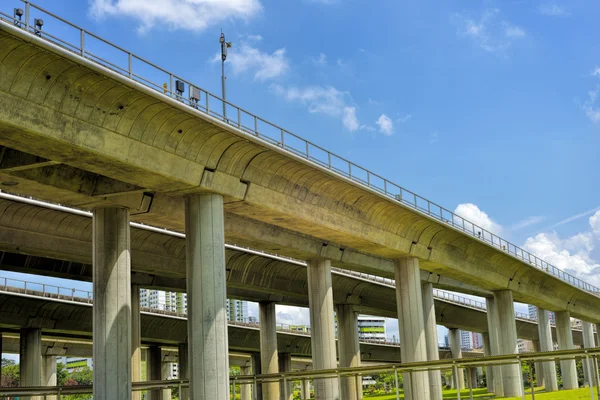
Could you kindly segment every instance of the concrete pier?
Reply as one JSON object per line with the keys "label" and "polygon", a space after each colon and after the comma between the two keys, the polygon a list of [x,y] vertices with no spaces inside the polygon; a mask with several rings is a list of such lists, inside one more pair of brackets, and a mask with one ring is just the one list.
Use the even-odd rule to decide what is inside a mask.
{"label": "concrete pier", "polygon": [[[582,363],[583,365],[584,378],[584,382],[591,386],[597,386],[597,377],[593,363],[593,359],[587,359],[589,360],[583,359]],[[582,332],[583,336],[584,348],[594,348],[596,347],[594,338],[593,325],[592,323],[582,320]]]}
{"label": "concrete pier", "polygon": [[[513,296],[511,290],[502,290],[494,292],[495,309],[499,323],[498,326],[498,341],[501,354],[517,354],[518,350],[516,326],[514,308]],[[517,397],[522,396],[523,390],[523,386],[521,368],[518,364],[502,365],[502,379],[504,390],[504,396],[509,397]]]}
{"label": "concrete pier", "polygon": [[[537,310],[537,315],[540,351],[545,352],[554,350],[550,320],[548,311],[538,307]],[[542,371],[538,371],[537,375],[543,377],[540,383],[538,378],[538,384],[543,383],[544,386],[547,392],[557,391],[558,387],[555,364],[555,361],[539,362]]]}
{"label": "concrete pier", "polygon": [[[251,358],[252,368],[252,374],[256,375],[260,374],[261,368],[261,357],[260,353],[253,353]],[[252,390],[256,392],[254,396],[253,400],[263,400],[263,393],[261,384],[254,385]]]}
{"label": "concrete pier", "polygon": [[[276,312],[275,303],[271,302],[259,302],[260,336],[261,374],[271,374],[279,372],[276,323]],[[262,383],[263,395],[263,400],[280,400],[280,382],[266,382]]]}
{"label": "concrete pier", "polygon": [[[171,369],[171,364],[166,362],[162,362],[161,365],[161,379],[164,380],[168,380],[169,378],[170,373]],[[172,389],[170,388],[165,388],[161,390],[161,400],[171,400],[172,398]]]}
{"label": "concrete pier", "polygon": [[[132,382],[140,382],[142,377],[141,372],[142,351],[141,348],[141,324],[140,301],[140,287],[137,285],[133,285],[131,291],[132,339],[132,354],[131,358],[132,368]],[[132,400],[142,400],[142,391],[136,391],[132,393]]]}
{"label": "concrete pier", "polygon": [[[42,356],[42,384],[45,386],[57,386],[57,361],[56,356]],[[56,400],[58,396],[45,396],[45,400]]]}
{"label": "concrete pier", "polygon": [[[152,346],[147,349],[146,364],[146,375],[147,381],[153,381],[162,380],[162,359],[161,348],[157,346]],[[162,389],[156,389],[154,390],[147,390],[147,400],[162,400]]]}
{"label": "concrete pier", "polygon": [[[573,339],[571,330],[570,313],[566,311],[555,312],[556,328],[559,350],[565,350],[574,349]],[[575,360],[561,360],[560,363],[561,373],[563,385],[563,389],[574,389],[578,388],[578,380]]]}
{"label": "concrete pier", "polygon": [[[251,393],[252,395],[252,385],[250,384],[241,384],[240,387],[240,400],[252,400]],[[243,366],[241,367],[240,368],[240,374],[243,375],[252,375],[251,369],[250,366]]]}
{"label": "concrete pier", "polygon": [[[449,341],[452,357],[454,359],[458,359],[462,358],[461,339],[461,330],[454,328],[450,328],[448,333]],[[458,376],[453,376],[454,384],[454,388],[458,390],[465,390],[465,385],[464,368],[457,368]]]}
{"label": "concrete pier", "polygon": [[[487,388],[488,392],[493,393],[494,391],[494,368],[490,366],[485,367],[486,376],[486,380]],[[488,357],[492,355],[491,350],[490,340],[490,336],[488,332],[482,333],[483,345],[484,357]]]}
{"label": "concrete pier", "polygon": [[228,337],[226,307],[226,281],[223,197],[216,194],[202,193],[187,196],[185,200],[185,214],[187,281],[188,327],[190,398],[197,400],[227,399],[230,397],[229,382]]}
{"label": "concrete pier", "polygon": [[[310,314],[311,338],[313,369],[332,369],[337,367],[337,362],[335,336],[331,264],[330,260],[317,259],[308,261],[308,287]],[[315,399],[324,400],[340,400],[337,379],[332,378],[314,380]]]}
{"label": "concrete pier", "polygon": [[123,208],[112,207],[93,209],[93,283],[94,303],[93,308],[94,322],[93,327],[94,379],[93,396],[95,400],[128,400],[132,398],[131,371],[132,335],[131,295],[130,236],[129,211]]}
{"label": "concrete pier", "polygon": [[[278,355],[279,365],[279,372],[292,372],[292,359],[290,353],[281,353]],[[288,380],[285,384],[281,380],[280,387],[280,396],[281,400],[293,400],[293,382]],[[287,392],[287,396],[285,395]]]}
{"label": "concrete pier", "polygon": [[310,400],[311,398],[310,384],[310,380],[306,379],[303,379],[301,385],[301,390],[302,400]]}
{"label": "concrete pier", "polygon": [[[439,360],[439,355],[438,340],[436,318],[433,291],[433,284],[429,282],[422,284],[422,290],[423,306],[425,330],[427,350],[427,359],[430,361],[434,361]],[[431,400],[442,400],[442,392],[441,371],[430,371],[429,376],[430,396]]]}
{"label": "concrete pier", "polygon": [[[419,263],[418,258],[407,257],[396,260],[395,265],[396,297],[397,301],[400,343],[402,343],[401,359],[403,363],[427,361],[427,348],[425,332],[421,286]],[[429,373],[426,371],[413,373],[411,378],[408,374],[404,374],[404,387],[407,400],[430,400]]]}
{"label": "concrete pier", "polygon": [[[42,361],[41,348],[41,330],[34,328],[22,328],[20,331],[20,347],[19,360],[20,386],[24,387],[29,386],[42,386],[41,365]],[[41,400],[41,397],[25,397],[22,399]]]}
{"label": "concrete pier", "polygon": [[[337,306],[338,336],[338,341],[339,367],[343,368],[350,367],[360,367],[360,352],[358,332],[358,316],[352,305],[342,304]],[[362,381],[361,377],[346,377],[341,379],[340,385],[341,391],[340,395],[342,400],[358,400],[362,399]]]}
{"label": "concrete pier", "polygon": [[[179,343],[178,348],[178,373],[180,379],[189,379],[189,351],[187,343]],[[183,388],[179,396],[180,400],[189,400],[189,388]]]}

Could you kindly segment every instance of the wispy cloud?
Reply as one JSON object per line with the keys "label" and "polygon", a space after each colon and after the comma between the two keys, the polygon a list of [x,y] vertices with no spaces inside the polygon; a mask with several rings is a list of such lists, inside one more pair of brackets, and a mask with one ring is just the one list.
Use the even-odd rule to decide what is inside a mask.
{"label": "wispy cloud", "polygon": [[600,206],[599,206],[592,209],[573,215],[558,222],[546,229],[547,230],[551,230],[574,221],[595,213],[600,210]]}
{"label": "wispy cloud", "polygon": [[322,53],[320,53],[318,57],[312,59],[314,65],[319,66],[323,66],[327,65],[327,58],[326,54]]}
{"label": "wispy cloud", "polygon": [[569,14],[568,10],[566,8],[555,3],[548,3],[539,6],[538,10],[542,15],[560,17],[564,16],[568,16]]}
{"label": "wispy cloud", "polygon": [[435,131],[430,134],[428,141],[429,144],[433,144],[437,142],[439,137],[438,131]]}
{"label": "wispy cloud", "polygon": [[[584,103],[582,107],[586,115],[592,123],[596,124],[600,123],[600,106],[598,103],[598,95],[600,92],[600,83],[597,82],[594,89],[588,91],[588,97]],[[600,78],[600,67],[596,66],[593,70],[590,75],[595,78]]]}
{"label": "wispy cloud", "polygon": [[410,114],[406,114],[402,116],[397,118],[396,121],[403,124],[410,120],[412,117],[412,115]]}
{"label": "wispy cloud", "polygon": [[384,114],[381,114],[379,118],[377,119],[376,123],[379,127],[380,132],[387,136],[391,136],[393,133],[394,129],[393,122],[389,117]]}
{"label": "wispy cloud", "polygon": [[143,33],[157,26],[161,26],[173,30],[202,31],[211,26],[216,26],[225,21],[232,19],[248,19],[260,14],[262,6],[259,0],[225,0],[221,1],[207,0],[163,0],[159,1],[123,0],[90,0],[90,14],[97,18],[103,18],[107,16],[132,18],[139,21],[138,32]]}
{"label": "wispy cloud", "polygon": [[310,113],[319,113],[338,118],[341,120],[345,128],[352,132],[362,128],[356,115],[357,109],[350,101],[350,97],[349,93],[341,91],[331,86],[319,86],[317,85],[302,87],[291,86],[287,87],[277,84],[272,84],[270,87],[275,94],[282,97],[287,101],[292,102],[298,102],[307,106]]}
{"label": "wispy cloud", "polygon": [[544,216],[530,216],[518,222],[511,227],[511,230],[516,231],[544,222],[547,218]]}
{"label": "wispy cloud", "polygon": [[454,19],[458,26],[458,35],[470,38],[477,46],[490,53],[498,53],[502,54],[510,47],[514,40],[522,38],[526,36],[525,30],[501,18],[501,13],[498,8],[484,10],[480,17],[475,19],[464,14],[458,13],[454,13]]}
{"label": "wispy cloud", "polygon": [[[263,81],[279,77],[287,73],[290,67],[286,54],[285,48],[278,49],[271,53],[264,52],[248,43],[242,40],[237,46],[235,44],[229,51],[227,62],[231,67],[234,75],[241,75],[245,73],[253,74],[255,80],[259,81]],[[215,63],[221,62],[221,55],[219,51],[212,57],[211,61]]]}

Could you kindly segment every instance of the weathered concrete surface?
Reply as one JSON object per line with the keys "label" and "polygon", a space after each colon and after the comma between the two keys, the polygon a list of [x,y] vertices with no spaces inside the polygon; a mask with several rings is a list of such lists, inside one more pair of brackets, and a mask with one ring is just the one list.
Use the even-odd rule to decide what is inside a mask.
{"label": "weathered concrete surface", "polygon": [[[290,353],[281,353],[278,355],[279,367],[279,372],[293,372],[293,362],[292,357]],[[280,385],[281,400],[293,400],[294,395],[293,388],[293,381],[282,382],[281,381]]]}
{"label": "weathered concrete surface", "polygon": [[[56,356],[52,355],[43,355],[42,358],[42,386],[57,386],[57,361]],[[45,396],[46,400],[56,400],[58,396]]]}
{"label": "weathered concrete surface", "polygon": [[[499,336],[500,332],[500,322],[498,318],[498,313],[496,301],[493,297],[487,297],[486,302],[487,312],[488,330],[490,342],[490,351],[491,355],[503,355],[500,345],[500,340]],[[501,366],[487,367],[492,371],[493,379],[493,393],[497,396],[504,396],[504,386],[502,380],[503,371]]]}
{"label": "weathered concrete surface", "polygon": [[[42,360],[41,343],[41,329],[35,328],[22,328],[20,332],[20,343],[19,360],[20,386],[42,386],[41,365]],[[40,400],[40,397],[25,397],[26,400]]]}
{"label": "weathered concrete surface", "polygon": [[[489,393],[494,393],[494,381],[495,380],[494,373],[494,369],[491,367],[485,367],[486,373],[486,386]],[[488,332],[482,334],[484,357],[488,357],[492,355],[491,351],[490,336]]]}
{"label": "weathered concrete surface", "polygon": [[[261,374],[273,374],[279,372],[278,348],[277,344],[276,317],[276,304],[271,302],[264,302],[259,303],[260,323],[260,342]],[[279,382],[264,382],[262,386],[264,400],[280,400],[280,386]]]}
{"label": "weathered concrete surface", "polygon": [[93,238],[94,242],[93,261],[93,291],[94,295],[93,318],[94,364],[94,399],[103,400],[128,400],[132,398],[131,362],[132,346],[131,287],[129,213],[127,209],[115,207],[94,209],[93,222]]}
{"label": "weathered concrete surface", "polygon": [[[402,361],[404,363],[427,361],[427,347],[425,331],[421,285],[419,277],[419,259],[406,257],[397,260],[395,269],[396,293],[400,342],[403,344]],[[412,400],[429,400],[430,389],[429,384],[429,374],[426,370],[410,374],[404,373],[404,382],[411,382],[403,386],[407,397]]]}
{"label": "weathered concrete surface", "polygon": [[[189,351],[187,342],[182,342],[178,344],[178,359],[179,377],[183,379],[189,379]],[[182,393],[180,393],[180,400],[189,400],[189,388],[182,388]],[[186,330],[187,333],[187,327]]]}
{"label": "weathered concrete surface", "polygon": [[[462,358],[461,337],[461,331],[455,328],[450,328],[448,335],[453,359],[458,359]],[[464,368],[457,368],[457,376],[453,376],[454,388],[458,390],[465,390],[465,385]]]}
{"label": "weathered concrete surface", "polygon": [[[142,353],[141,346],[141,320],[140,297],[140,285],[132,285],[131,294],[132,334],[132,354],[131,358],[132,368],[132,382],[140,382],[142,377],[141,370]],[[141,400],[142,396],[142,391],[134,391],[132,394],[132,400]]]}
{"label": "weathered concrete surface", "polygon": [[[428,282],[422,284],[423,307],[424,313],[425,330],[427,349],[427,359],[430,361],[434,361],[439,359],[438,339],[436,319],[435,304],[433,293],[433,284]],[[431,400],[442,400],[442,388],[441,375],[439,371],[430,371],[429,374],[430,396]]]}
{"label": "weathered concrete surface", "polygon": [[186,200],[186,261],[188,322],[190,397],[195,400],[229,399],[228,335],[227,328],[226,297],[225,244],[223,226],[223,197],[216,194],[204,193],[187,195]]}
{"label": "weathered concrete surface", "polygon": [[[515,291],[515,300],[553,310],[568,310],[576,317],[600,322],[600,298],[581,291],[502,251],[454,229],[448,224],[432,219],[287,152],[258,140],[161,94],[8,25],[2,25],[0,32],[0,132],[0,144],[19,152],[15,158],[26,165],[7,163],[9,167],[0,172],[0,179],[17,181],[16,192],[88,209],[99,205],[126,205],[141,212],[133,218],[138,221],[182,231],[184,223],[182,195],[193,192],[214,191],[224,196],[227,214],[266,224],[269,229],[255,230],[239,229],[240,223],[229,227],[226,220],[226,234],[230,241],[272,251],[275,245],[279,253],[303,259],[315,258],[315,253],[338,252],[337,256],[320,254],[334,261],[355,254],[365,254],[390,260],[409,255],[420,258],[422,269],[491,290],[509,289]],[[353,269],[389,277],[394,275],[389,263],[355,263]],[[143,191],[156,192],[149,211]],[[313,239],[303,243],[294,232]]]}
{"label": "weathered concrete surface", "polygon": [[[311,337],[313,365],[315,369],[332,369],[337,368],[336,343],[336,337],[334,323],[334,310],[331,271],[331,264],[329,260],[309,260],[308,265],[308,272]],[[333,378],[314,379],[315,398],[325,400],[340,400],[338,380]]]}
{"label": "weathered concrete surface", "polygon": [[[494,302],[498,320],[498,338],[500,354],[518,354],[517,336],[514,309],[514,304],[511,290],[503,290],[494,292]],[[510,364],[501,366],[502,372],[502,379],[504,390],[504,396],[510,397],[511,396],[518,397],[522,396],[523,391],[521,369],[520,364]]]}
{"label": "weathered concrete surface", "polygon": [[[548,311],[537,307],[537,315],[539,335],[539,341],[540,351],[552,351],[554,350],[550,320]],[[540,362],[541,371],[537,371],[538,376],[542,376],[542,381],[547,392],[557,391],[558,387],[555,364],[554,360],[546,362]]]}
{"label": "weathered concrete surface", "polygon": [[[557,330],[557,339],[559,350],[565,350],[574,349],[573,339],[571,333],[571,318],[569,312],[558,312],[555,314],[555,318]],[[578,384],[576,364],[575,360],[560,360],[561,375],[564,389],[573,389],[578,388]]]}
{"label": "weathered concrete surface", "polygon": [[[361,365],[360,355],[360,348],[358,332],[358,315],[355,311],[352,305],[338,305],[336,309],[336,313],[338,325],[338,348],[339,368],[358,367]],[[340,387],[341,391],[340,393],[341,399],[348,400],[358,400],[362,399],[362,377],[347,377],[341,378]]]}
{"label": "weathered concrete surface", "polygon": [[[583,363],[584,381],[588,386],[597,387],[597,377],[593,363],[594,361],[591,359],[585,359],[582,361]],[[582,328],[584,343],[584,348],[596,348],[595,342],[593,328],[592,324],[586,321],[582,321]]]}

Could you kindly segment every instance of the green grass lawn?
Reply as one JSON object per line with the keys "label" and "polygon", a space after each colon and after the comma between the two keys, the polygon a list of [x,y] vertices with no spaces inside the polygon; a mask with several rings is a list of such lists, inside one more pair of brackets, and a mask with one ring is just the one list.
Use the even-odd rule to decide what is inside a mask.
{"label": "green grass lawn", "polygon": [[[493,398],[487,391],[486,389],[473,389],[473,398],[480,399],[488,399]],[[393,394],[378,395],[372,396],[364,396],[365,400],[373,399],[374,400],[396,400],[396,396],[394,392]],[[457,390],[443,390],[443,398],[448,400],[457,399]],[[469,399],[469,389],[461,391],[461,399]],[[402,390],[400,393],[400,399],[405,399]]]}
{"label": "green grass lawn", "polygon": [[[535,398],[537,400],[590,400],[590,388],[582,388],[580,389],[554,392],[550,393],[537,393],[536,391]],[[507,400],[521,400],[521,397],[512,397],[508,398],[501,398]],[[525,398],[530,400],[532,397],[529,391]],[[596,392],[594,388],[595,399],[598,399]]]}

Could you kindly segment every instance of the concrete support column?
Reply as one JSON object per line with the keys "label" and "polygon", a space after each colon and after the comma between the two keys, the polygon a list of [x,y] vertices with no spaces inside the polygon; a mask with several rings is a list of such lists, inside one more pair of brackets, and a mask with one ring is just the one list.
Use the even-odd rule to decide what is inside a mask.
{"label": "concrete support column", "polygon": [[195,400],[229,399],[230,395],[229,386],[228,335],[226,308],[226,283],[223,197],[216,194],[203,193],[188,195],[185,202],[186,214],[185,222],[186,240],[188,326],[190,397]]}
{"label": "concrete support column", "polygon": [[[276,324],[276,310],[275,303],[271,302],[259,302],[260,335],[261,374],[273,374],[279,372]],[[263,395],[264,400],[280,400],[280,382],[270,382],[262,383]]]}
{"label": "concrete support column", "polygon": [[308,379],[303,379],[302,381],[302,385],[301,389],[302,393],[302,400],[309,400],[311,399],[310,384],[310,380]]}
{"label": "concrete support column", "polygon": [[[57,386],[57,363],[56,356],[42,356],[42,386]],[[56,400],[58,396],[45,396],[45,400]]]}
{"label": "concrete support column", "polygon": [[[539,339],[540,351],[545,352],[554,351],[550,320],[548,311],[537,307],[537,315]],[[558,387],[555,364],[554,360],[545,362],[540,362],[541,372],[538,372],[538,377],[543,376],[542,380],[546,391],[549,392],[557,391]]]}
{"label": "concrete support column", "polygon": [[93,291],[94,295],[93,316],[93,345],[94,375],[93,396],[94,400],[128,400],[132,398],[131,389],[131,353],[132,337],[131,292],[130,241],[129,213],[127,209],[114,207],[112,208],[98,208],[93,211]]}
{"label": "concrete support column", "polygon": [[[501,290],[494,292],[494,299],[498,321],[498,336],[501,354],[518,354],[516,324],[514,310],[513,294],[511,290]],[[502,379],[504,390],[504,396],[509,397],[522,397],[523,387],[521,368],[518,364],[502,365]]]}
{"label": "concrete support column", "polygon": [[[359,367],[361,363],[360,360],[360,350],[358,332],[358,316],[352,305],[343,304],[337,306],[338,337],[339,368],[354,367]],[[362,399],[362,380],[359,375],[358,377],[348,377],[342,378],[340,383],[341,391],[340,395],[343,400],[358,400]]]}
{"label": "concrete support column", "polygon": [[[404,363],[427,361],[427,348],[425,332],[419,263],[417,258],[406,257],[396,260],[395,267],[396,295],[398,312],[399,334],[402,348],[400,360]],[[408,374],[404,374],[404,387],[407,400],[430,400],[429,373],[425,371],[413,373],[411,378]]]}
{"label": "concrete support column", "polygon": [[[161,348],[157,346],[152,346],[147,349],[146,364],[146,373],[147,381],[158,381],[162,379],[162,359]],[[154,390],[147,390],[147,400],[161,400],[161,394],[162,392],[159,388]]]}
{"label": "concrete support column", "polygon": [[[189,352],[187,343],[179,343],[178,348],[178,371],[179,379],[189,379],[189,365],[188,358]],[[179,396],[181,400],[189,400],[189,388],[183,388]]]}
{"label": "concrete support column", "polygon": [[[486,298],[488,330],[490,342],[490,347],[491,355],[501,355],[499,339],[499,322],[496,304],[493,297]],[[487,368],[487,369],[491,370],[493,378],[492,385],[493,383],[493,388],[492,392],[498,397],[504,396],[504,387],[502,381],[502,370],[501,366],[492,366]]]}
{"label": "concrete support column", "polygon": [[[240,400],[252,400],[251,393],[252,384],[241,384],[240,387]],[[251,370],[250,366],[243,366],[241,367],[240,368],[240,374],[243,375],[251,375]]]}
{"label": "concrete support column", "polygon": [[[596,386],[597,382],[597,374],[596,376],[592,358],[588,359],[590,360],[583,359],[584,382],[585,382],[590,386]],[[586,321],[582,321],[582,329],[584,348],[592,348],[596,347],[594,337],[593,324]]]}
{"label": "concrete support column", "polygon": [[[570,320],[570,313],[566,311],[555,312],[556,328],[559,350],[565,350],[574,349],[571,325]],[[575,360],[560,360],[560,366],[563,385],[563,389],[574,389],[578,388],[578,382],[576,364]]]}
{"label": "concrete support column", "polygon": [[477,368],[473,368],[473,366],[470,370],[470,376],[472,388],[477,388],[478,386],[477,372]]}
{"label": "concrete support column", "polygon": [[[261,354],[259,353],[254,353],[251,358],[252,364],[252,372],[255,376],[256,375],[260,374],[261,369]],[[258,385],[253,386],[253,390],[257,392],[256,393],[254,400],[263,400],[263,394],[262,385],[260,384],[256,384]]]}
{"label": "concrete support column", "polygon": [[[171,372],[171,363],[162,362],[161,367],[161,379],[164,380],[168,380]],[[172,389],[170,388],[166,388],[161,390],[161,400],[171,400],[172,398]]]}
{"label": "concrete support column", "polygon": [[[313,369],[317,370],[324,369],[333,369],[337,367],[337,362],[334,321],[333,298],[331,271],[331,260],[308,260],[308,284],[310,315]],[[339,400],[338,380],[333,378],[314,379],[315,398],[321,400]]]}
{"label": "concrete support column", "polygon": [[[131,358],[132,370],[132,382],[141,382],[141,363],[142,359],[141,348],[141,324],[140,301],[140,285],[133,285],[131,289],[131,300],[132,332],[132,354]],[[132,393],[132,400],[142,400],[142,391],[136,391]]]}
{"label": "concrete support column", "polygon": [[[455,328],[450,328],[448,333],[451,352],[453,359],[458,359],[462,358],[461,339],[461,331]],[[458,376],[453,376],[454,382],[454,387],[458,390],[465,390],[464,368],[457,368],[458,372]]]}
{"label": "concrete support column", "polygon": [[[544,374],[543,372],[544,366],[542,362],[536,362],[534,363],[535,373],[536,385],[539,386],[544,386]],[[533,351],[536,352],[540,352],[540,341],[538,340],[532,340]]]}
{"label": "concrete support column", "polygon": [[[486,378],[487,392],[494,393],[494,369],[490,366],[485,366]],[[484,357],[488,357],[492,355],[491,350],[490,340],[490,336],[488,332],[482,333],[483,345]]]}
{"label": "concrete support column", "polygon": [[[278,355],[279,365],[279,372],[292,372],[292,359],[290,353],[281,353]],[[281,400],[293,400],[293,382],[289,381],[284,385],[283,380],[280,384],[280,396]],[[288,393],[286,398],[285,393]]]}
{"label": "concrete support column", "polygon": [[[36,328],[22,328],[20,331],[20,352],[19,357],[20,387],[35,386],[42,386],[41,365],[42,360],[41,349],[41,330]],[[34,400],[42,399],[39,397],[24,397],[24,399],[30,399]]]}
{"label": "concrete support column", "polygon": [[[422,284],[422,291],[425,331],[427,350],[427,357],[428,361],[434,361],[439,360],[439,351],[437,329],[433,290],[433,284],[429,282]],[[431,400],[442,400],[442,389],[441,374],[439,370],[429,371],[429,376],[430,396]]]}

